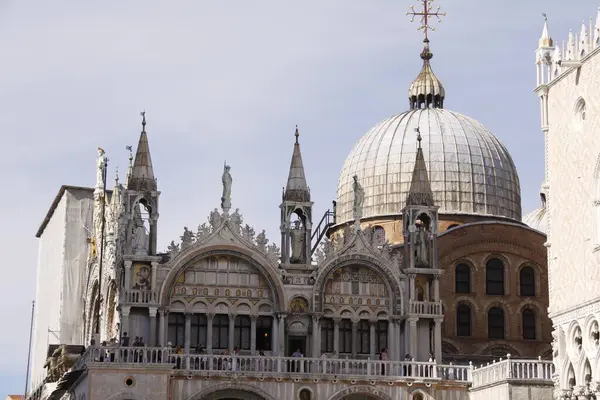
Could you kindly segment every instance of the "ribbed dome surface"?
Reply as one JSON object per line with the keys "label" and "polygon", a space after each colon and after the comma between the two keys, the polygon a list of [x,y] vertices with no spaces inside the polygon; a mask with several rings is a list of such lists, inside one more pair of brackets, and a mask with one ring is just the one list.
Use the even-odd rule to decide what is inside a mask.
{"label": "ribbed dome surface", "polygon": [[352,219],[353,196],[352,177],[356,174],[365,191],[365,200],[363,206],[363,218],[399,214],[405,203],[411,180],[417,149],[417,135],[415,131],[418,127],[422,137],[422,146],[435,202],[439,209],[439,213],[450,214],[468,214],[498,216],[521,220],[520,186],[517,172],[509,152],[495,136],[479,122],[458,113],[439,108],[424,108],[408,111],[391,117],[381,122],[365,134],[354,147],[345,162],[339,178],[337,197],[337,222],[342,223]]}

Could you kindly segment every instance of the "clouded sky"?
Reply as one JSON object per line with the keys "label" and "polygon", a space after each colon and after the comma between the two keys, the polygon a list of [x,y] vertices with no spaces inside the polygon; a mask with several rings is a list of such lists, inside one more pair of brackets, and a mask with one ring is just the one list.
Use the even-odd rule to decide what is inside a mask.
{"label": "clouded sky", "polygon": [[[232,165],[234,207],[240,207],[246,222],[276,238],[279,214],[278,208],[292,150],[294,126],[299,124],[305,169],[319,218],[335,197],[338,174],[353,144],[376,122],[407,109],[407,87],[420,70],[422,37],[404,14],[416,0],[307,0],[300,2],[265,0],[204,0],[108,2],[5,0],[0,3],[0,130],[4,152],[0,162],[0,181],[4,189],[0,212],[0,240],[4,263],[4,278],[0,280],[1,306],[4,321],[0,336],[0,394],[23,392],[31,302],[34,298],[37,243],[34,235],[61,184],[92,186],[95,182],[96,146],[103,146],[110,159],[111,175],[127,166],[125,146],[138,143],[141,109],[147,110],[149,142],[161,196],[159,241],[162,247],[180,236],[184,225],[194,227],[205,221],[210,209],[219,206],[223,159]],[[434,71],[446,86],[446,108],[471,116],[490,128],[511,152],[520,174],[524,213],[539,206],[538,190],[543,176],[543,137],[540,130],[538,101],[532,90],[535,84],[535,51],[543,22],[541,11],[549,14],[551,35],[558,40],[566,39],[569,27],[578,32],[582,20],[596,14],[597,1],[528,0],[521,1],[439,0],[439,4],[449,14],[431,37]]]}

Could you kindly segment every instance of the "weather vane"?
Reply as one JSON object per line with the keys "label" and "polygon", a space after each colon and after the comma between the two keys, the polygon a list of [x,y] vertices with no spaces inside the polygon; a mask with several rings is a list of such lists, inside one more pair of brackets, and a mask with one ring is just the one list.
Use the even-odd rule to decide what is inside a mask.
{"label": "weather vane", "polygon": [[434,0],[420,0],[423,4],[423,11],[419,12],[415,11],[414,6],[410,6],[410,11],[405,14],[411,16],[411,22],[414,22],[415,17],[420,17],[420,25],[417,30],[424,30],[425,40],[428,40],[428,30],[435,31],[434,27],[430,25],[431,21],[431,17],[436,17],[438,22],[442,22],[441,17],[446,16],[446,12],[440,12],[440,6],[437,7],[437,10],[433,11],[433,4]]}

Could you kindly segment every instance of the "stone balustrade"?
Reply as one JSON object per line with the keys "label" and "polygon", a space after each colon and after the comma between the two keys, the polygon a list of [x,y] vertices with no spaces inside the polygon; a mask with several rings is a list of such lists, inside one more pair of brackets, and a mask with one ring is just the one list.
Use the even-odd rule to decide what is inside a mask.
{"label": "stone balustrade", "polygon": [[548,383],[552,383],[552,376],[555,372],[555,368],[553,362],[548,360],[542,360],[541,357],[536,360],[519,360],[511,359],[510,354],[508,354],[506,359],[502,359],[478,368],[473,368],[471,372],[472,379],[471,382],[473,388],[485,386],[494,383],[507,380],[535,380]]}
{"label": "stone balustrade", "polygon": [[272,375],[308,376],[315,378],[327,376],[333,378],[382,380],[393,379],[402,379],[414,381],[451,380],[469,382],[469,366],[451,365],[443,365],[432,362],[361,360],[346,359],[263,356],[187,354],[178,354],[167,348],[133,347],[107,347],[93,346],[82,357],[82,362],[88,366],[113,363],[122,368],[124,363],[129,368],[145,368],[149,366],[183,370],[188,374],[210,374],[219,375],[236,373],[251,376],[262,377]]}
{"label": "stone balustrade", "polygon": [[159,304],[159,295],[158,291],[140,290],[122,290],[121,295],[121,304]]}
{"label": "stone balustrade", "polygon": [[443,316],[442,309],[442,305],[441,301],[417,301],[411,300],[409,303],[409,314],[415,314],[433,316]]}

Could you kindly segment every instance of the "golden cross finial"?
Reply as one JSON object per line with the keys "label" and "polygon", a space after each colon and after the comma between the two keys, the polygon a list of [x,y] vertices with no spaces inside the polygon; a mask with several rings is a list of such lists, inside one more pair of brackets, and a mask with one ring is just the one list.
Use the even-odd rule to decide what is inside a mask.
{"label": "golden cross finial", "polygon": [[411,15],[411,22],[414,22],[415,17],[420,16],[420,25],[417,30],[424,30],[425,39],[428,40],[428,30],[435,31],[435,28],[430,25],[430,17],[437,17],[438,22],[442,22],[440,17],[446,16],[446,12],[440,12],[440,6],[437,7],[437,10],[433,11],[433,7],[432,4],[434,0],[420,0],[423,4],[423,11],[419,12],[415,11],[414,6],[410,7],[411,11],[407,12],[406,15]]}

